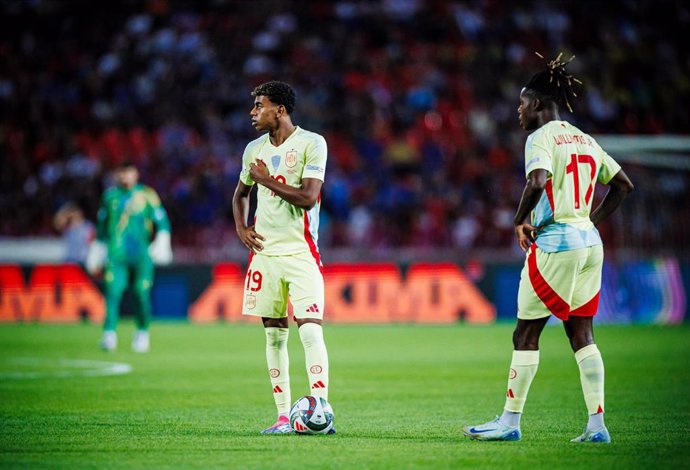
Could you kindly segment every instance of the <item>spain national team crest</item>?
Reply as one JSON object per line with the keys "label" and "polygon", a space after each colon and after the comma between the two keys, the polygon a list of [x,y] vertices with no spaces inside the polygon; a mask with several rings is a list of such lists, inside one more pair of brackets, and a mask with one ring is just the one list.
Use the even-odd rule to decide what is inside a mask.
{"label": "spain national team crest", "polygon": [[286,166],[290,168],[294,167],[297,163],[297,151],[293,149],[293,150],[287,152],[285,158],[285,162]]}
{"label": "spain national team crest", "polygon": [[256,307],[256,296],[252,294],[250,294],[246,296],[245,307],[246,305],[247,309],[252,309]]}

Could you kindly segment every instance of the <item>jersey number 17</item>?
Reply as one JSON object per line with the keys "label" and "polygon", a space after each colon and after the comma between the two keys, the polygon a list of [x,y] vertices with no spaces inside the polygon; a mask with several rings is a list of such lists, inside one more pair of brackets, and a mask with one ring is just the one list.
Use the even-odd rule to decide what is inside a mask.
{"label": "jersey number 17", "polygon": [[593,193],[595,181],[596,169],[596,163],[594,159],[591,155],[581,154],[571,154],[570,158],[570,162],[566,167],[566,174],[572,174],[574,187],[574,208],[579,210],[581,205],[580,196],[580,175],[578,169],[579,164],[589,165],[590,169],[589,176],[589,182],[587,183],[587,189],[584,201],[585,205],[589,204]]}

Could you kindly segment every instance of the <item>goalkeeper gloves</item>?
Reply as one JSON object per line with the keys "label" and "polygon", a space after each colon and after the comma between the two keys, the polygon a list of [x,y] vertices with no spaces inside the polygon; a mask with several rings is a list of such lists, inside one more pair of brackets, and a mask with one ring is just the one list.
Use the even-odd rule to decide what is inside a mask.
{"label": "goalkeeper gloves", "polygon": [[93,275],[99,273],[102,269],[107,258],[107,248],[106,244],[98,240],[95,240],[90,244],[85,263],[88,272]]}
{"label": "goalkeeper gloves", "polygon": [[173,258],[170,233],[166,231],[159,231],[149,247],[149,255],[154,263],[160,265],[167,265],[171,263]]}

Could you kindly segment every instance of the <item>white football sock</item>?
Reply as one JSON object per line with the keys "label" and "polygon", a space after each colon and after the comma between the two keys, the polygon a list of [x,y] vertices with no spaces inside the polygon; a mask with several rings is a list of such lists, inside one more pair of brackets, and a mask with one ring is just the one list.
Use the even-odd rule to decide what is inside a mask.
{"label": "white football sock", "polygon": [[289,370],[289,361],[287,345],[288,343],[289,328],[265,327],[266,341],[266,352],[267,364],[272,387],[274,400],[279,414],[287,416],[291,405],[291,400]]}
{"label": "white football sock", "polygon": [[321,397],[328,400],[328,387],[329,369],[328,356],[323,336],[323,330],[320,324],[313,323],[305,323],[298,329],[305,353],[305,359],[310,388],[312,396]]}
{"label": "white football sock", "polygon": [[602,358],[596,344],[590,344],[575,352],[575,356],[580,372],[580,376],[583,393],[590,421],[594,427],[587,426],[590,429],[600,429],[603,425],[604,401],[604,366]]}
{"label": "white football sock", "polygon": [[539,362],[539,351],[515,350],[513,352],[509,375],[508,386],[504,410],[515,413],[522,413],[531,383],[537,371]]}

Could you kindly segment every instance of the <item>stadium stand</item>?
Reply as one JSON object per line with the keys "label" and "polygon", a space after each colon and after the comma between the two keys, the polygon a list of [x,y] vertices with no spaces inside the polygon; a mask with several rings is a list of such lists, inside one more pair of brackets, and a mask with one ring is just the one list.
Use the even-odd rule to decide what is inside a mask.
{"label": "stadium stand", "polygon": [[[93,221],[102,187],[110,183],[110,169],[124,159],[132,159],[141,167],[142,179],[160,193],[171,215],[177,259],[216,260],[241,252],[231,221],[229,202],[237,180],[243,147],[256,134],[249,124],[250,92],[255,84],[276,77],[294,84],[299,94],[295,122],[325,135],[329,144],[329,166],[323,194],[321,246],[345,250],[365,246],[384,252],[389,249],[503,250],[515,254],[512,216],[524,182],[522,155],[525,136],[517,124],[517,95],[538,58],[532,52],[577,54],[570,70],[585,82],[584,94],[567,119],[591,134],[657,135],[690,133],[690,89],[687,32],[690,21],[688,5],[676,1],[596,2],[597,16],[578,1],[547,5],[537,1],[514,4],[497,1],[335,1],[200,2],[151,0],[146,2],[18,1],[1,2],[0,36],[0,237],[55,235],[51,217],[66,201],[78,201]],[[690,189],[689,171],[631,164],[625,166],[637,189],[624,210],[602,229],[609,248],[687,250],[690,231],[686,206]]]}

